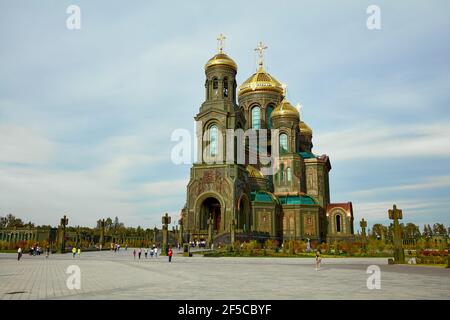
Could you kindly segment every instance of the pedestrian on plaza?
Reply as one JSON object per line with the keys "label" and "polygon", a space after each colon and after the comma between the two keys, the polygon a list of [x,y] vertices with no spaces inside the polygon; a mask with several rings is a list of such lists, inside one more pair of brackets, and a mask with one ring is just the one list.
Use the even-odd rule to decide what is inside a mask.
{"label": "pedestrian on plaza", "polygon": [[22,249],[20,246],[17,251],[18,255],[18,260],[19,262],[22,256]]}
{"label": "pedestrian on plaza", "polygon": [[148,257],[147,258],[148,252],[148,251],[149,250],[145,249],[144,253],[145,255],[146,260]]}
{"label": "pedestrian on plaza", "polygon": [[133,252],[134,258],[135,260],[136,257],[136,250],[135,248]]}
{"label": "pedestrian on plaza", "polygon": [[47,246],[46,251],[46,258],[48,258],[50,253],[50,248],[51,247]]}
{"label": "pedestrian on plaza", "polygon": [[319,250],[317,251],[316,252],[315,260],[316,264],[316,271],[319,271],[320,270],[320,266],[321,262],[322,259],[320,255],[320,251]]}
{"label": "pedestrian on plaza", "polygon": [[141,256],[142,250],[140,247],[138,254],[139,259],[141,259]]}
{"label": "pedestrian on plaza", "polygon": [[171,245],[168,250],[169,264],[171,261],[173,253]]}
{"label": "pedestrian on plaza", "polygon": [[77,251],[76,247],[73,247],[72,250],[73,257],[74,259]]}
{"label": "pedestrian on plaza", "polygon": [[77,251],[79,258],[81,255],[81,247],[79,247]]}
{"label": "pedestrian on plaza", "polygon": [[154,253],[154,249],[152,249],[154,248],[150,249],[150,257],[153,258]]}
{"label": "pedestrian on plaza", "polygon": [[128,245],[127,243],[125,246],[125,251],[127,251]]}
{"label": "pedestrian on plaza", "polygon": [[155,258],[157,258],[158,253],[158,249],[155,245],[154,252]]}

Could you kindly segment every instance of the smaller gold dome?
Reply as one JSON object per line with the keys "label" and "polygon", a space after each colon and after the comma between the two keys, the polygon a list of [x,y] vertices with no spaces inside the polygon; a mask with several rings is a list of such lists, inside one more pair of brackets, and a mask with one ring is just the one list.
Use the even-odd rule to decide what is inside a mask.
{"label": "smaller gold dome", "polygon": [[303,121],[300,121],[299,127],[300,131],[301,134],[309,136],[312,136],[313,132],[311,128]]}
{"label": "smaller gold dome", "polygon": [[238,91],[238,95],[241,96],[247,93],[254,92],[262,92],[271,91],[283,95],[284,90],[281,83],[264,70],[264,68],[261,64],[259,68],[254,74],[241,84]]}
{"label": "smaller gold dome", "polygon": [[237,71],[237,65],[229,56],[222,52],[219,52],[214,56],[210,59],[208,61],[205,66],[205,70],[209,68],[209,67],[222,65],[231,67],[232,68],[236,71]]}
{"label": "smaller gold dome", "polygon": [[246,168],[246,169],[248,173],[249,177],[258,178],[264,178],[263,174],[258,170],[258,169],[251,165],[247,165]]}
{"label": "smaller gold dome", "polygon": [[283,101],[275,108],[271,114],[271,118],[278,117],[278,116],[283,117],[289,116],[298,118],[299,120],[299,113],[297,109],[293,106],[285,99],[283,99]]}

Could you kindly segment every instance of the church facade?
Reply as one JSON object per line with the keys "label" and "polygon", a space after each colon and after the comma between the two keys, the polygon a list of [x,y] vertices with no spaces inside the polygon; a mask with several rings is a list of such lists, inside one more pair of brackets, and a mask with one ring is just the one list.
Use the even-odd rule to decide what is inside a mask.
{"label": "church facade", "polygon": [[[257,71],[239,86],[236,81],[237,65],[223,50],[223,36],[220,36],[218,52],[205,64],[205,98],[195,118],[198,124],[198,133],[202,138],[198,146],[199,154],[197,161],[191,168],[186,203],[181,213],[181,222],[185,233],[189,235],[189,240],[205,240],[224,243],[239,240],[271,238],[281,240],[308,239],[319,242],[353,238],[353,211],[351,202],[343,203],[330,203],[329,173],[331,169],[330,158],[326,155],[313,154],[313,131],[300,116],[299,110],[286,100],[284,86],[264,69],[263,52],[266,48],[261,42],[257,49],[260,55]],[[258,156],[260,149],[264,149],[276,164],[277,170],[272,174],[265,173],[267,165]],[[238,148],[240,142],[244,147],[244,161],[240,161]],[[230,141],[225,132],[230,132],[244,132],[243,136],[236,134]],[[251,144],[249,131],[256,134],[256,147]],[[230,150],[234,151],[232,161],[225,161]],[[267,131],[265,144],[263,136]],[[274,150],[279,150],[273,158]]]}

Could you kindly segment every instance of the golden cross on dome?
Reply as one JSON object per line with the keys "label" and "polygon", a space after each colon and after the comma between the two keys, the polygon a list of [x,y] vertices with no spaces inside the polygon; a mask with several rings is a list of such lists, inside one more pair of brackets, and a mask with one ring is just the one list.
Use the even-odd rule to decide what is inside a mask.
{"label": "golden cross on dome", "polygon": [[296,106],[295,106],[299,113],[300,115],[301,110],[303,107],[301,103],[297,103]]}
{"label": "golden cross on dome", "polygon": [[217,39],[218,43],[218,49],[220,53],[223,53],[224,44],[226,37],[221,33],[218,37]]}
{"label": "golden cross on dome", "polygon": [[258,62],[259,66],[262,66],[264,61],[264,50],[268,48],[267,46],[263,44],[264,43],[260,41],[258,45],[254,50],[259,52],[259,58]]}
{"label": "golden cross on dome", "polygon": [[286,97],[287,88],[287,84],[286,83],[282,83],[282,86],[283,96]]}

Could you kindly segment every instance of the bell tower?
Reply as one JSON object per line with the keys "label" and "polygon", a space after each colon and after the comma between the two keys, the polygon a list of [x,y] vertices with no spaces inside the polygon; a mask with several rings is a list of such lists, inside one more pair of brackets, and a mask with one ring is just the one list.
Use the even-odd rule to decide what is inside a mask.
{"label": "bell tower", "polygon": [[237,65],[228,55],[224,53],[224,41],[226,38],[222,34],[217,38],[218,44],[218,53],[211,58],[205,65],[205,73],[206,77],[205,84],[205,100],[200,111],[205,111],[208,109],[217,109],[229,112],[233,112],[237,109],[236,98],[236,81]]}

